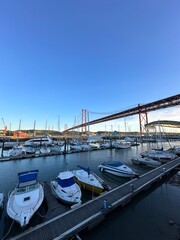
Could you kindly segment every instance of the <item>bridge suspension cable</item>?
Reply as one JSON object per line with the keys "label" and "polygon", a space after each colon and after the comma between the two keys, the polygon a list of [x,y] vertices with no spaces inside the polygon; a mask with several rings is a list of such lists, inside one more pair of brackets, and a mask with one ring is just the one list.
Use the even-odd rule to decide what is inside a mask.
{"label": "bridge suspension cable", "polygon": [[121,109],[116,110],[109,112],[97,112],[91,111],[87,109],[87,112],[91,114],[100,115],[108,115],[117,113],[123,111],[127,110],[136,106],[138,105],[135,105]]}

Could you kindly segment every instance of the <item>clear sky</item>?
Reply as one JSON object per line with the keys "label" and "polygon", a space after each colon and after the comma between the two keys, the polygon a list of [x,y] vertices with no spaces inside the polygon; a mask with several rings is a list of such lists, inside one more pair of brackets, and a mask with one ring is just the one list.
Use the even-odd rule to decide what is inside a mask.
{"label": "clear sky", "polygon": [[[143,104],[179,94],[180,86],[180,0],[72,0],[0,0],[0,116],[12,130],[18,129],[20,120],[22,129],[32,128],[36,119],[36,129],[44,129],[47,124],[50,128],[57,129],[59,115],[61,131],[66,123],[71,128],[75,122],[80,124],[82,108],[91,112],[110,113],[135,106],[139,103]],[[180,113],[178,106],[173,112],[173,120],[179,119]],[[90,114],[90,120],[105,116]],[[154,113],[155,121],[159,115]],[[0,121],[1,130],[4,124]],[[167,119],[166,115],[162,118]],[[170,116],[170,110],[167,115]]]}

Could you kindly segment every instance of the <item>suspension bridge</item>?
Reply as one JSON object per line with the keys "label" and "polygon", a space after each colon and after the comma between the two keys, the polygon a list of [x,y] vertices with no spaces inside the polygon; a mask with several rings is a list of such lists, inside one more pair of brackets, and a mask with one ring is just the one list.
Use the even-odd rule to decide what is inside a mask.
{"label": "suspension bridge", "polygon": [[96,119],[91,121],[87,120],[87,113],[86,109],[82,109],[82,123],[78,125],[72,127],[65,130],[64,133],[68,131],[80,128],[85,130],[86,131],[87,126],[109,121],[117,119],[135,115],[139,115],[139,120],[140,134],[148,132],[146,127],[148,124],[148,113],[154,111],[167,108],[174,107],[180,105],[180,94],[176,95],[172,96],[159,100],[145,104],[139,104],[136,106],[132,108],[127,109],[101,118]]}

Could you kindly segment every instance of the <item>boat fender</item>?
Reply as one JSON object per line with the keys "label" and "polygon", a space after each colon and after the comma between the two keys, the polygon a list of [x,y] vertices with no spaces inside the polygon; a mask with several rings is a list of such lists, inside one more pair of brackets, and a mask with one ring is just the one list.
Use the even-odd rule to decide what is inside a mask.
{"label": "boat fender", "polygon": [[100,169],[101,172],[104,170],[102,166]]}

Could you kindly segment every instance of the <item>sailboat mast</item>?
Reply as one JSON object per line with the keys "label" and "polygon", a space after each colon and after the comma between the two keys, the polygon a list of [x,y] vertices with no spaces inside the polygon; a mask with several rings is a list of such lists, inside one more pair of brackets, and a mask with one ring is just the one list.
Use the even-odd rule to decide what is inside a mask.
{"label": "sailboat mast", "polygon": [[60,116],[58,114],[58,130],[60,133]]}
{"label": "sailboat mast", "polygon": [[35,135],[35,132],[36,120],[34,121],[33,134],[33,139]]}
{"label": "sailboat mast", "polygon": [[17,138],[17,144],[18,146],[18,142],[20,133],[21,123],[21,119],[20,119],[18,131]]}
{"label": "sailboat mast", "polygon": [[89,134],[89,111],[87,111],[87,115],[88,125],[88,136]]}

